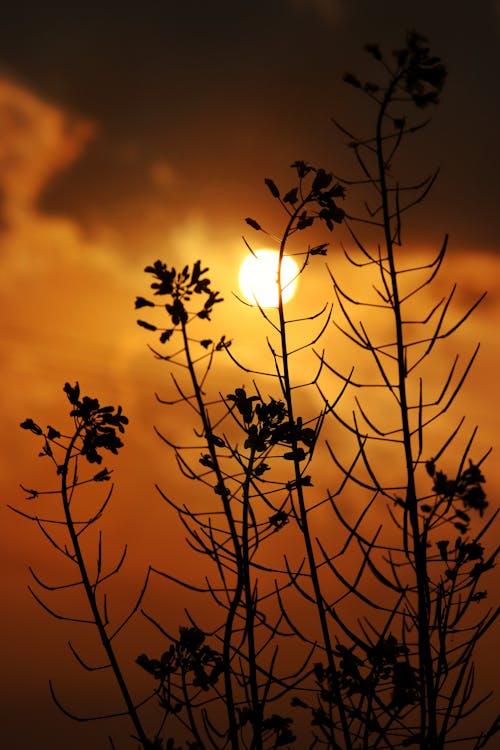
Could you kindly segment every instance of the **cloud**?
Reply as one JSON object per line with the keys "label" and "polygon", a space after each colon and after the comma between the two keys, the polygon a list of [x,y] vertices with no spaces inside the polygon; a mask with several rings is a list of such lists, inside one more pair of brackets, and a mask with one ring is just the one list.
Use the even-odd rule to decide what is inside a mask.
{"label": "cloud", "polygon": [[[96,129],[90,121],[73,117],[57,105],[44,101],[35,94],[6,79],[0,79],[0,194],[2,203],[0,296],[2,300],[1,338],[2,393],[5,400],[4,422],[0,430],[0,442],[7,446],[25,409],[41,407],[50,410],[59,399],[61,387],[65,379],[82,376],[96,382],[102,376],[109,389],[114,369],[104,358],[112,356],[117,333],[127,327],[126,307],[132,297],[132,270],[113,243],[87,238],[78,223],[71,217],[45,214],[38,206],[38,198],[51,178],[79,158]],[[114,319],[105,315],[111,303],[117,308]]]}
{"label": "cloud", "polygon": [[42,189],[54,174],[70,165],[82,152],[86,144],[95,131],[95,125],[89,120],[72,117],[56,106],[42,100],[34,94],[5,78],[0,80],[0,188],[3,198],[3,220],[12,221],[33,207]]}
{"label": "cloud", "polygon": [[168,190],[175,184],[176,176],[173,166],[164,160],[158,160],[153,163],[150,168],[150,178],[155,186],[163,190]]}

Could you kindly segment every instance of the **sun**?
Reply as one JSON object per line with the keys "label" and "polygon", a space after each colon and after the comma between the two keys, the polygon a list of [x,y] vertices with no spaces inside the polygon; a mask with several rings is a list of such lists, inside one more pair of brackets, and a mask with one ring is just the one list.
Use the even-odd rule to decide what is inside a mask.
{"label": "sun", "polygon": [[[279,254],[276,250],[260,249],[247,256],[241,266],[239,276],[239,283],[242,292],[247,301],[254,305],[258,305],[263,308],[278,307],[279,299],[277,278]],[[281,265],[281,285],[283,302],[289,301],[295,293],[299,271],[297,264],[290,256],[284,256]]]}

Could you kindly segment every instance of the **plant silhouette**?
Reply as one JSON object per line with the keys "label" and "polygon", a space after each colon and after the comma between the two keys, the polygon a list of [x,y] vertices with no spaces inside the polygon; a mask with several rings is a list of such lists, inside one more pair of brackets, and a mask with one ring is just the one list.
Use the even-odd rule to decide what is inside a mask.
{"label": "plant silhouette", "polygon": [[[101,407],[96,399],[81,397],[78,384],[64,386],[74,427],[68,435],[26,419],[21,425],[42,440],[41,456],[54,462],[63,519],[50,519],[16,510],[36,522],[49,541],[79,572],[74,586],[82,590],[133,729],[132,736],[144,749],[324,747],[334,750],[417,747],[421,750],[442,750],[449,745],[477,750],[490,745],[499,728],[498,718],[478,731],[467,719],[489,696],[475,692],[474,648],[495,621],[499,609],[487,606],[484,577],[494,566],[496,550],[487,551],[486,539],[497,513],[488,516],[482,456],[472,457],[474,434],[464,436],[464,421],[443,427],[476,356],[477,347],[461,369],[457,356],[440,384],[433,374],[434,351],[468,319],[480,299],[457,320],[453,319],[454,288],[445,297],[428,300],[445,258],[448,238],[434,257],[422,263],[409,255],[402,241],[405,214],[426,199],[438,173],[416,183],[401,180],[396,171],[398,153],[428,122],[412,118],[438,101],[447,74],[441,60],[431,54],[426,39],[412,31],[401,48],[386,57],[376,44],[365,46],[381,79],[364,82],[350,73],[343,79],[373,102],[374,124],[369,134],[356,134],[334,121],[348,140],[360,177],[348,179],[300,160],[291,165],[292,178],[284,190],[270,177],[264,181],[281,219],[278,231],[250,217],[245,220],[251,231],[275,242],[279,252],[277,308],[254,308],[269,328],[266,344],[270,367],[239,360],[228,332],[213,339],[208,331],[224,302],[199,259],[179,269],[159,260],[146,267],[151,290],[134,303],[146,318],[137,321],[153,339],[148,348],[171,371],[172,394],[159,400],[172,415],[170,432],[157,432],[184,477],[207,502],[171,498],[168,488],[157,487],[169,511],[178,515],[192,553],[203,572],[203,583],[175,577],[167,557],[162,568],[149,568],[137,601],[121,624],[111,629],[100,586],[119,572],[126,553],[112,570],[103,570],[100,534],[95,559],[82,553],[81,537],[100,520],[110,496],[86,519],[73,515],[74,499],[83,484],[110,480],[107,468],[80,479],[80,465],[101,464],[103,451],[118,453],[126,419],[119,408]],[[300,318],[288,318],[281,294],[281,262],[293,254],[304,276],[330,252],[330,234],[341,231],[350,244],[343,254],[365,296],[346,289],[328,265],[333,302]],[[151,680],[151,695],[134,699],[117,657],[113,641],[133,616],[142,617],[165,639],[164,651],[154,654],[145,642],[133,658]],[[173,634],[162,610],[152,613],[144,600],[152,577],[203,597],[205,619],[188,612]],[[357,366],[344,372],[323,343],[334,330]],[[216,368],[228,360],[244,383],[222,393]],[[188,419],[194,430],[191,444],[177,443],[175,424]],[[79,620],[49,608],[37,590],[50,588],[34,572],[36,599],[53,617]],[[158,724],[147,727],[140,704],[150,701],[158,707]],[[363,192],[365,213],[349,212],[350,197]],[[63,542],[51,531],[62,526],[70,540]],[[24,488],[31,500],[45,493]]]}

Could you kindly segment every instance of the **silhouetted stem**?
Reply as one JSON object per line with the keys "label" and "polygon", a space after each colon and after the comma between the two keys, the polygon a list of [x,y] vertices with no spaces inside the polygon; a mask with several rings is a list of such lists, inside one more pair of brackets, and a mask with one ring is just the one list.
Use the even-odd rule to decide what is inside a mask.
{"label": "silhouetted stem", "polygon": [[[324,602],[320,584],[308,520],[307,510],[301,480],[300,462],[295,458],[293,462],[294,467],[296,491],[300,518],[300,529],[303,536],[314,595],[315,604],[318,614],[323,642],[330,674],[332,689],[342,728],[346,750],[352,749],[349,727],[339,683],[327,621]],[[291,428],[291,450],[295,455],[298,447],[294,428],[295,424],[294,407],[289,366],[289,358],[284,309],[281,284],[281,271],[282,261],[287,241],[295,220],[310,198],[304,199],[293,213],[288,222],[280,243],[277,280],[279,299],[278,309],[279,317],[279,328],[283,370],[280,380],[287,407],[289,423]],[[334,747],[340,747],[335,743],[333,725],[331,740]]]}
{"label": "silhouetted stem", "polygon": [[199,747],[203,748],[204,744],[198,730],[196,721],[193,713],[192,706],[187,686],[186,681],[185,673],[183,671],[181,676],[182,686],[182,691],[184,699],[184,704],[186,708],[189,720],[189,726],[192,733]]}
{"label": "silhouetted stem", "polygon": [[256,602],[253,601],[250,571],[249,526],[249,515],[250,491],[255,449],[252,447],[248,463],[243,491],[242,553],[242,558],[244,562],[244,568],[243,572],[246,604],[246,636],[248,640],[249,678],[253,717],[253,726],[254,740],[251,746],[251,750],[262,750],[263,746],[262,737],[262,724],[263,714],[258,691],[257,668],[256,670],[257,657],[255,643],[255,631],[254,627]]}
{"label": "silhouetted stem", "polygon": [[238,542],[238,533],[230,505],[230,500],[225,491],[226,487],[224,477],[220,467],[214,442],[212,428],[207,414],[190,349],[190,345],[186,327],[186,321],[182,321],[182,335],[187,364],[194,390],[198,410],[202,423],[204,433],[218,485],[220,489],[224,512],[228,523],[235,556],[237,577],[224,628],[223,647],[224,682],[229,725],[229,736],[232,749],[239,750],[239,746],[235,702],[231,674],[231,642],[236,614],[238,606],[241,601],[244,585],[243,573],[244,567],[243,555]]}
{"label": "silhouetted stem", "polygon": [[[394,77],[385,96],[379,111],[376,130],[376,145],[379,181],[382,204],[384,235],[390,274],[392,298],[391,303],[394,314],[396,334],[398,378],[398,386],[407,482],[405,508],[405,513],[409,518],[412,534],[413,555],[417,589],[417,613],[421,722],[421,735],[427,743],[428,747],[437,748],[436,702],[434,692],[431,648],[429,634],[429,587],[427,569],[427,554],[425,542],[420,535],[411,435],[406,384],[407,375],[403,327],[397,273],[394,255],[394,246],[391,230],[391,221],[383,146],[383,122],[386,111],[402,73]],[[408,552],[407,525],[405,521],[405,548]]]}
{"label": "silhouetted stem", "polygon": [[66,450],[65,458],[61,471],[61,494],[67,527],[70,537],[74,552],[74,556],[79,569],[86,596],[89,603],[94,621],[102,644],[126,706],[126,710],[134,726],[138,739],[145,750],[152,746],[143,727],[117,659],[97,603],[94,588],[90,582],[85,560],[71,514],[70,501],[68,494],[67,478],[69,465],[75,445],[83,429],[81,424],[74,433]]}

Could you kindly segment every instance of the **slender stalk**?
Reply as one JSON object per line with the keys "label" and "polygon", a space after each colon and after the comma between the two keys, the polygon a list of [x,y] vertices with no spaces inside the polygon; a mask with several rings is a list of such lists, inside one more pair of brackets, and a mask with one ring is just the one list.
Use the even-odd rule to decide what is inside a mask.
{"label": "slender stalk", "polygon": [[65,458],[61,471],[61,494],[66,523],[73,548],[76,562],[78,566],[85,592],[99,636],[126,706],[126,710],[134,726],[138,739],[145,750],[151,746],[150,742],[143,727],[119,664],[96,600],[94,589],[90,581],[85,560],[71,514],[70,503],[67,481],[69,465],[73,450],[83,428],[82,424],[77,429],[71,439],[66,451]]}
{"label": "slender stalk", "polygon": [[255,449],[252,447],[248,463],[243,491],[242,551],[244,584],[246,607],[246,620],[245,629],[248,642],[249,677],[251,699],[253,714],[253,732],[254,738],[251,746],[251,750],[263,750],[262,731],[262,709],[259,697],[257,674],[257,657],[255,641],[255,610],[256,604],[253,600],[250,571],[249,526],[249,511],[251,479],[255,453]]}
{"label": "slender stalk", "polygon": [[213,438],[212,428],[205,407],[193,360],[192,360],[186,322],[182,320],[181,328],[187,364],[194,390],[199,414],[202,421],[203,429],[218,485],[221,489],[221,496],[224,511],[229,527],[236,564],[237,578],[224,627],[223,650],[224,672],[224,682],[229,725],[229,736],[232,749],[239,750],[236,710],[232,680],[231,659],[231,642],[237,610],[242,598],[244,587],[244,560],[238,540],[238,533],[230,504],[230,500],[225,491],[225,481],[220,466]]}
{"label": "slender stalk", "polygon": [[[399,294],[398,277],[394,254],[394,245],[391,230],[391,222],[383,145],[384,140],[382,130],[385,113],[401,76],[394,76],[379,110],[376,128],[376,147],[378,171],[383,215],[383,228],[391,282],[392,308],[394,315],[396,338],[398,378],[398,388],[406,472],[406,490],[405,513],[409,518],[412,534],[413,555],[417,589],[417,601],[418,649],[419,655],[421,735],[429,748],[437,748],[436,702],[434,692],[432,668],[432,657],[429,633],[429,620],[430,596],[427,569],[427,557],[426,546],[420,534],[413,454],[406,382],[407,378],[404,334]],[[409,549],[405,523],[405,549]]]}
{"label": "slender stalk", "polygon": [[[318,574],[316,561],[310,531],[307,511],[301,479],[300,462],[294,458],[294,466],[296,493],[298,503],[300,520],[300,529],[303,536],[313,590],[331,681],[332,688],[341,723],[345,746],[345,750],[351,750],[352,746],[347,717],[340,688],[326,614],[324,601]],[[281,284],[281,267],[286,244],[296,218],[302,210],[307,201],[306,198],[293,213],[288,222],[280,243],[278,267],[278,300],[279,330],[283,370],[280,380],[287,407],[292,438],[291,443],[292,452],[296,454],[298,446],[294,430],[295,421],[293,396],[289,366],[289,357],[285,318]],[[331,740],[334,747],[338,747],[335,740],[333,726]]]}
{"label": "slender stalk", "polygon": [[184,704],[189,718],[189,727],[195,739],[197,744],[201,747],[203,747],[203,742],[198,730],[198,729],[194,715],[192,706],[186,682],[186,678],[183,671],[181,675],[182,687],[182,691],[184,700]]}

